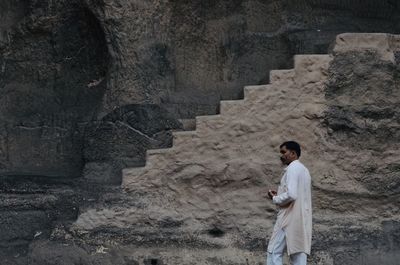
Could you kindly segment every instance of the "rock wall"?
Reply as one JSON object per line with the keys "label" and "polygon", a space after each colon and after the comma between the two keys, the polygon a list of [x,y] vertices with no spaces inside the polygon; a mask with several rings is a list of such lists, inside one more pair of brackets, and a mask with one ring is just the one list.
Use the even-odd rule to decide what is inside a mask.
{"label": "rock wall", "polygon": [[[291,68],[293,54],[326,53],[335,36],[343,32],[399,32],[398,4],[392,1],[365,1],[361,4],[356,0],[336,1],[305,0],[299,1],[260,1],[254,0],[220,1],[175,1],[161,0],[143,1],[121,0],[89,0],[83,1],[45,0],[15,1],[5,0],[1,2],[0,51],[1,66],[0,87],[5,95],[2,99],[1,120],[4,129],[1,135],[1,173],[8,175],[40,175],[66,177],[83,176],[95,182],[119,183],[121,168],[143,164],[143,150],[168,145],[171,141],[169,130],[187,128],[186,121],[200,115],[218,113],[220,99],[237,99],[242,97],[242,86],[249,84],[268,83],[270,69]],[[149,124],[150,128],[133,127],[128,123],[121,126],[114,121],[125,123],[126,111],[137,107],[130,116],[145,108],[145,113],[157,116],[163,115],[162,121]],[[122,146],[111,156],[106,153],[108,143],[92,145],[96,139],[109,138],[110,127],[116,144],[126,138],[125,146],[132,146],[130,138],[136,138],[143,134],[150,137],[132,151]],[[101,119],[113,112],[114,122]],[[154,135],[145,134],[153,128],[160,128]],[[161,127],[170,120],[175,120],[173,126]],[[146,115],[136,118],[146,123]]]}
{"label": "rock wall", "polygon": [[0,86],[2,96],[0,106],[1,140],[1,175],[37,175],[53,177],[79,177],[84,163],[82,155],[82,131],[84,127],[79,124],[93,120],[96,116],[106,89],[105,81],[108,67],[108,56],[103,32],[90,11],[80,6],[79,1],[2,1],[4,14],[0,42],[0,61],[1,65]]}
{"label": "rock wall", "polygon": [[259,1],[255,0],[215,1],[131,1],[127,0],[109,1],[88,1],[89,5],[105,29],[106,35],[110,43],[114,69],[110,82],[110,92],[106,98],[106,108],[112,108],[133,102],[140,103],[144,101],[160,104],[176,116],[182,118],[192,118],[196,115],[216,113],[220,99],[238,99],[242,94],[242,86],[249,84],[260,84],[268,82],[268,70],[291,67],[293,54],[316,53],[326,53],[337,34],[344,32],[383,32],[394,33],[398,32],[398,5],[392,1],[364,1],[362,5],[356,0],[338,1],[316,1],[312,0],[290,1]]}
{"label": "rock wall", "polygon": [[[76,218],[78,210],[91,213],[91,209],[124,206],[141,207],[147,197],[140,194],[126,196],[108,185],[121,183],[121,168],[144,165],[146,149],[172,146],[172,131],[185,129],[185,120],[201,115],[219,113],[219,99],[237,99],[243,96],[243,85],[264,84],[269,81],[269,70],[293,67],[292,55],[302,53],[325,53],[333,49],[332,42],[337,34],[343,32],[399,32],[398,4],[393,1],[318,0],[286,1],[267,1],[245,0],[234,1],[100,0],[73,1],[55,0],[2,0],[0,4],[0,105],[0,173],[3,181],[0,223],[10,229],[2,235],[0,254],[6,264],[115,264],[163,264],[187,256],[186,263],[202,263],[206,255],[211,263],[247,264],[228,248],[222,248],[210,255],[210,246],[216,247],[238,241],[225,240],[230,234],[215,223],[200,224],[200,235],[189,233],[184,241],[175,228],[185,226],[184,220],[165,217],[148,223],[163,227],[165,239],[152,232],[120,229],[124,222],[112,227],[94,226],[88,236],[70,230],[70,223]],[[395,204],[380,193],[389,194],[395,203],[398,199],[397,124],[397,68],[398,52],[389,60],[376,51],[376,42],[370,50],[338,52],[331,63],[325,97],[327,109],[320,122],[328,132],[326,147],[341,147],[348,155],[327,157],[341,161],[339,166],[320,180],[325,185],[338,185],[337,189],[321,188],[320,193],[326,192],[329,198],[321,203],[321,208],[331,205],[337,208],[325,212],[327,216],[354,211],[362,217],[375,214],[384,216],[374,223],[374,219],[340,218],[341,223],[332,228],[331,223],[322,221],[316,242],[321,242],[313,261],[322,264],[347,262],[365,264],[369,262],[392,264],[395,260],[398,243],[392,235],[398,235]],[[251,232],[235,250],[251,264],[260,260],[260,254],[253,255],[247,248],[261,250],[263,245],[262,236],[254,239]],[[343,197],[361,202],[353,205],[338,199],[342,188],[354,187],[358,189],[365,189],[365,193],[346,192]],[[347,178],[329,178],[342,175],[355,167],[359,170]],[[217,243],[205,246],[198,238],[215,239]],[[138,248],[141,237],[152,247]],[[379,255],[371,256],[369,249],[375,249]],[[171,237],[179,247],[169,246]],[[347,234],[355,235],[354,241],[348,241]],[[162,245],[157,250],[153,247],[160,242],[168,242]],[[188,171],[199,171],[199,167],[188,167]],[[375,224],[366,228],[362,224],[370,222]],[[369,205],[365,213],[358,210]],[[323,243],[330,240],[336,243],[329,245]],[[60,253],[56,260],[52,252]],[[357,99],[358,105],[348,99]],[[368,162],[358,164],[357,159]],[[104,187],[95,183],[108,183]],[[329,235],[333,230],[335,239]]]}
{"label": "rock wall", "polygon": [[[397,264],[400,245],[397,236],[400,230],[398,209],[399,197],[399,145],[397,114],[399,94],[397,53],[400,49],[400,36],[381,34],[343,34],[338,36],[332,55],[300,55],[295,57],[294,69],[272,71],[269,85],[245,87],[243,100],[222,102],[220,115],[197,117],[195,131],[174,133],[174,142],[172,148],[147,151],[146,167],[124,170],[121,201],[82,208],[79,217],[70,230],[76,240],[111,249],[110,253],[118,252],[117,256],[126,255],[140,264],[146,264],[149,258],[156,264],[263,264],[265,257],[265,241],[269,238],[275,218],[275,208],[266,197],[267,190],[279,183],[281,170],[278,159],[279,144],[288,139],[295,139],[302,143],[303,149],[301,160],[308,166],[313,177],[313,199],[314,221],[313,252],[309,264]],[[383,132],[385,140],[378,139]]]}

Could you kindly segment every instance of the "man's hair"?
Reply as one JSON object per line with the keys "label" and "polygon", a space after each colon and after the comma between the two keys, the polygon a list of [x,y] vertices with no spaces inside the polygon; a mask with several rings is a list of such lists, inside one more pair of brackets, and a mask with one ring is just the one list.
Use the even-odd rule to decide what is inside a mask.
{"label": "man's hair", "polygon": [[295,151],[298,157],[300,157],[301,153],[301,149],[299,144],[297,142],[293,141],[287,141],[283,143],[280,145],[280,149],[281,148],[285,146],[287,150]]}

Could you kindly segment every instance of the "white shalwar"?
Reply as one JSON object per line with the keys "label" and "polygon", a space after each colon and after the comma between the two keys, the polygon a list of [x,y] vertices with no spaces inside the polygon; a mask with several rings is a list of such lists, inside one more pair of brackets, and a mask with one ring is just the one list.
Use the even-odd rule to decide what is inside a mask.
{"label": "white shalwar", "polygon": [[285,247],[293,265],[305,265],[307,257],[310,253],[311,247],[312,219],[311,188],[311,177],[307,168],[299,161],[296,160],[289,164],[285,169],[278,189],[277,196],[273,196],[273,203],[280,207],[272,235],[268,245],[268,250],[267,265],[282,265],[282,258]]}

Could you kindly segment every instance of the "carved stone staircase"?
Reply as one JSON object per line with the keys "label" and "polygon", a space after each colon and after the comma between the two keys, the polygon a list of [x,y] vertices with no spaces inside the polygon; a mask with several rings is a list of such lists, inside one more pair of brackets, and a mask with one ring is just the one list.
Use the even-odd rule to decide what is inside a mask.
{"label": "carved stone staircase", "polygon": [[[265,258],[265,239],[269,237],[275,218],[275,207],[265,197],[266,190],[279,182],[281,170],[278,154],[278,147],[283,141],[294,139],[302,144],[302,160],[309,168],[314,181],[315,201],[315,230],[320,244],[325,239],[323,235],[332,235],[331,230],[339,221],[344,229],[357,218],[363,218],[365,205],[358,207],[354,204],[360,194],[369,197],[369,192],[354,176],[354,171],[343,168],[342,164],[355,162],[351,160],[358,156],[358,152],[332,142],[328,127],[324,122],[331,105],[335,103],[326,98],[327,80],[331,81],[339,71],[330,69],[340,57],[357,59],[357,55],[372,53],[382,62],[390,65],[396,61],[396,54],[400,49],[400,37],[386,34],[342,34],[337,37],[333,55],[295,55],[293,69],[270,71],[270,84],[244,87],[244,100],[221,101],[220,115],[202,116],[196,118],[196,131],[174,132],[174,142],[171,148],[147,151],[146,166],[138,168],[123,169],[123,201],[103,207],[84,209],[73,226],[84,234],[94,230],[94,238],[101,227],[111,227],[134,246],[129,251],[147,241],[146,251],[163,254],[166,264],[205,264],[204,260],[214,256],[215,261],[206,264],[262,264]],[[316,256],[324,258],[326,253],[320,249]],[[380,208],[373,205],[377,197],[371,197],[371,208]],[[186,255],[181,254],[184,248],[193,251]],[[341,250],[342,241],[336,242]],[[349,104],[358,104],[357,100]],[[334,264],[321,262],[316,264]],[[205,250],[198,255],[200,249]],[[332,261],[328,254],[327,259]]]}
{"label": "carved stone staircase", "polygon": [[[128,190],[162,186],[164,175],[178,173],[183,164],[188,165],[192,163],[196,164],[204,162],[219,150],[225,150],[230,142],[234,148],[235,138],[265,132],[265,136],[259,139],[266,138],[269,133],[267,129],[272,123],[278,127],[270,132],[275,132],[285,120],[316,116],[322,111],[318,104],[323,102],[322,87],[325,79],[328,66],[331,59],[331,55],[296,55],[294,59],[294,69],[284,70],[275,70],[270,72],[270,84],[255,86],[245,86],[244,91],[244,100],[227,100],[221,102],[219,115],[201,116],[196,117],[196,131],[173,132],[173,147],[165,149],[147,150],[146,166],[139,168],[128,168],[123,170],[123,187]],[[273,144],[267,139],[259,141],[259,145],[274,146],[279,143],[276,138],[284,139],[285,133],[272,135]],[[237,156],[227,153],[226,161],[222,158],[219,162],[223,163]],[[283,112],[280,118],[275,113],[280,107]],[[287,135],[290,139],[296,138],[295,133]],[[185,174],[199,174],[195,171],[186,171]],[[209,147],[211,152],[206,152]],[[214,159],[220,159],[217,155]],[[309,97],[312,92],[313,96]]]}
{"label": "carved stone staircase", "polygon": [[187,180],[200,175],[207,176],[206,170],[195,171],[186,170],[182,174],[181,170],[192,164],[209,169],[208,173],[212,175],[212,168],[207,164],[223,164],[236,159],[247,161],[248,166],[253,167],[251,160],[262,161],[272,168],[271,172],[279,172],[277,165],[267,164],[276,159],[276,149],[281,142],[288,139],[295,139],[302,143],[308,143],[303,146],[305,153],[311,150],[317,150],[321,140],[321,120],[326,109],[325,84],[327,78],[329,63],[332,59],[334,54],[365,50],[373,50],[384,60],[395,62],[400,45],[400,38],[395,35],[386,34],[346,33],[337,36],[334,48],[333,55],[295,55],[294,60],[294,68],[287,70],[274,70],[270,72],[270,84],[244,87],[244,100],[235,100],[221,101],[219,115],[203,116],[196,117],[196,127],[195,131],[173,132],[173,148],[154,150],[148,150],[146,166],[141,168],[128,168],[123,170],[123,187],[127,190],[141,189],[153,186],[159,188],[170,180],[179,181],[178,175]]}

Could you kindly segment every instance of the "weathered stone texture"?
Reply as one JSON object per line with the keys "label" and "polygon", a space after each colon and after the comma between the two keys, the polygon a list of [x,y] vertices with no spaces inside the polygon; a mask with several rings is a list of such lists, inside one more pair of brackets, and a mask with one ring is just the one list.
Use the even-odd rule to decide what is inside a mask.
{"label": "weathered stone texture", "polygon": [[[373,264],[380,262],[395,264],[398,257],[396,253],[400,246],[396,236],[399,232],[398,198],[398,173],[396,168],[399,156],[396,135],[391,135],[390,141],[374,140],[381,130],[386,132],[398,125],[397,119],[385,116],[385,112],[359,112],[360,106],[373,110],[388,106],[396,114],[397,96],[388,97],[383,92],[397,93],[397,64],[389,58],[400,48],[397,37],[384,34],[368,35],[338,35],[338,47],[343,39],[347,49],[336,49],[332,55],[303,55],[295,57],[294,70],[271,71],[271,85],[246,88],[244,101],[221,101],[221,115],[198,117],[196,131],[174,133],[174,144],[172,148],[147,151],[146,167],[124,170],[123,180],[125,207],[115,204],[102,209],[88,208],[83,211],[73,226],[74,233],[85,241],[96,241],[100,238],[112,238],[124,244],[145,245],[154,251],[160,248],[164,249],[163,261],[167,263],[186,264],[185,257],[168,250],[172,245],[177,248],[206,249],[203,258],[212,264],[245,264],[247,256],[252,263],[262,263],[264,258],[265,240],[269,237],[275,217],[273,205],[266,199],[266,190],[278,183],[280,174],[277,152],[280,143],[287,139],[296,139],[304,145],[302,159],[309,168],[313,177],[314,197],[314,252],[310,264]],[[352,38],[358,43],[389,43],[390,49],[379,55],[378,48],[352,45]],[[226,248],[235,250],[236,258],[219,259],[219,254]],[[347,119],[337,115],[337,109],[347,107],[344,112],[354,116]],[[202,259],[196,260],[196,254],[189,254],[191,262],[202,264]],[[349,126],[344,121],[361,125]],[[374,102],[367,94],[374,93]],[[365,121],[373,118],[373,125]]]}
{"label": "weathered stone texture", "polygon": [[0,42],[0,88],[2,96],[0,100],[0,125],[2,129],[1,149],[2,153],[1,162],[1,174],[10,175],[33,175],[71,177],[80,177],[83,162],[81,150],[82,146],[82,134],[78,123],[92,120],[101,105],[103,95],[106,87],[105,82],[108,64],[108,57],[103,33],[94,16],[77,1],[2,1],[1,12],[5,12],[2,18],[8,23],[2,23]]}
{"label": "weathered stone texture", "polygon": [[[34,143],[27,154],[48,153],[54,160],[45,160],[47,167],[43,167],[43,156],[26,165],[15,161],[1,160],[4,174],[28,174],[32,170],[41,175],[72,177],[86,174],[84,153],[86,130],[93,131],[102,117],[117,109],[134,104],[156,104],[176,119],[192,119],[197,115],[214,114],[218,112],[220,99],[237,99],[242,97],[242,87],[246,85],[268,83],[270,69],[290,68],[293,53],[326,53],[336,34],[346,31],[391,32],[398,32],[398,4],[392,1],[364,1],[362,5],[356,0],[336,1],[317,1],[313,0],[289,1],[226,0],[212,1],[173,1],[163,0],[141,1],[123,0],[49,1],[45,0],[23,1],[4,0],[1,4],[0,49],[0,86],[4,95],[1,99],[1,125],[22,132],[24,138],[10,143],[6,136],[3,140],[2,152],[7,158],[9,145],[16,145],[18,150],[24,147],[25,142]],[[45,137],[39,133],[32,135],[19,125],[37,129],[50,127],[51,134]],[[120,159],[117,154],[108,161],[91,161],[119,171],[115,164]],[[58,142],[57,148],[46,148],[54,142]],[[166,144],[171,139],[166,136],[162,140]],[[139,153],[135,160],[143,160]],[[145,144],[138,149],[147,148]],[[111,178],[117,179],[117,174]]]}
{"label": "weathered stone texture", "polygon": [[[398,75],[399,51],[395,37],[341,36],[334,50],[332,43],[336,34],[344,32],[399,32],[399,5],[396,1],[316,0],[220,0],[216,1],[158,0],[71,0],[1,0],[0,6],[0,174],[11,177],[3,190],[0,222],[9,228],[0,238],[0,256],[5,264],[260,264],[274,216],[274,208],[261,197],[267,187],[280,179],[275,150],[279,142],[294,137],[304,145],[304,161],[312,170],[314,177],[316,222],[313,264],[396,264],[399,246],[398,236],[399,146]],[[147,149],[170,147],[173,139],[173,148],[148,152],[147,167],[125,172],[133,178],[123,180],[128,192],[98,184],[120,184],[122,168],[143,165]],[[220,116],[197,118],[197,131],[171,134],[173,130],[182,130],[197,115],[216,114]],[[297,57],[294,70],[268,71],[292,67],[294,53],[324,54],[331,50],[334,57]],[[69,224],[76,216],[79,208],[81,214],[72,229]],[[219,103],[221,99],[240,99],[244,94],[245,100]],[[326,87],[322,88],[323,79],[327,80]],[[296,128],[306,128],[306,134]]]}

